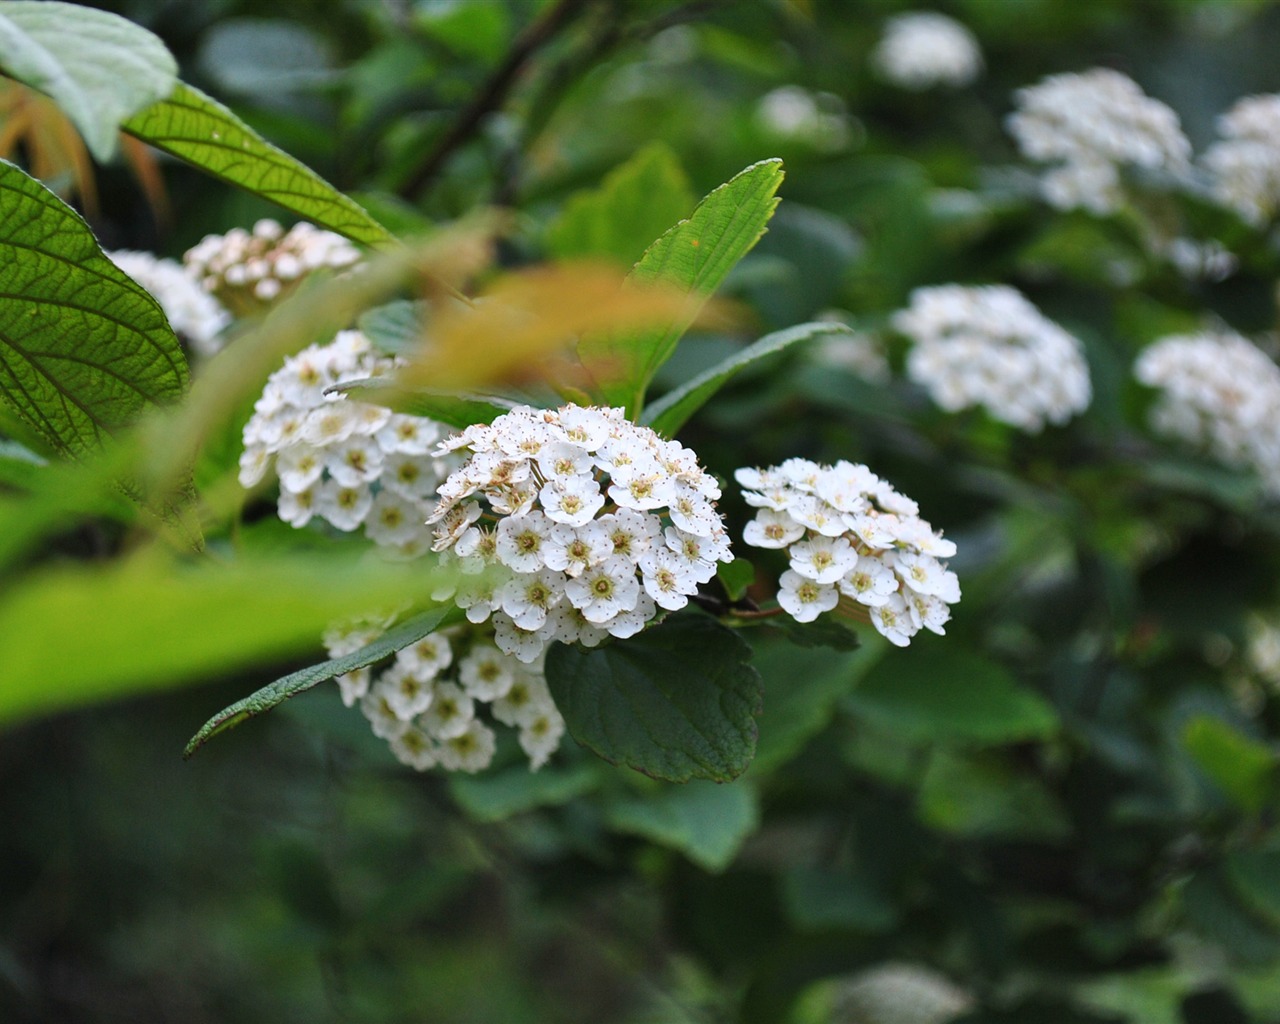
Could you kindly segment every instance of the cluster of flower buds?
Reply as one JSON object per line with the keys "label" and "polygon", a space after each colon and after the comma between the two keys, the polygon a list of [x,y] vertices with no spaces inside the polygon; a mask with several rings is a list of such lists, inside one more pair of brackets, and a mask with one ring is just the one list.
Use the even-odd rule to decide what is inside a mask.
{"label": "cluster of flower buds", "polygon": [[893,327],[914,342],[906,364],[909,377],[927,388],[937,405],[950,412],[976,405],[983,406],[994,418],[1029,432],[1039,432],[1046,422],[1060,424],[1087,407],[1092,397],[1089,373],[1079,341],[1043,315],[1015,289],[1004,285],[978,286],[947,285],[915,289],[909,307],[893,316]]}
{"label": "cluster of flower buds", "polygon": [[567,405],[556,411],[519,407],[487,424],[472,426],[441,445],[440,453],[467,452],[469,457],[439,488],[440,503],[428,520],[436,527],[433,548],[458,564],[459,582],[439,597],[452,597],[473,623],[492,619],[498,648],[530,663],[553,641],[594,646],[608,636],[632,637],[665,611],[681,608],[715,574],[717,563],[732,560],[728,538],[714,503],[721,496],[717,481],[700,467],[693,452],[627,420],[622,410]]}
{"label": "cluster of flower buds", "polygon": [[895,645],[906,646],[921,627],[942,635],[953,604],[961,598],[958,578],[938,559],[953,556],[956,548],[919,517],[917,504],[860,464],[841,461],[830,467],[795,457],[769,469],[742,468],[735,472],[746,502],[760,511],[744,530],[744,542],[757,547],[786,550],[791,567],[780,576],[779,605],[799,622],[810,622],[841,604],[856,617],[868,616],[875,628]]}
{"label": "cluster of flower buds", "polygon": [[[493,722],[517,729],[519,744],[529,759],[531,771],[540,768],[558,748],[566,727],[549,693],[540,663],[522,664],[493,645],[491,628],[466,624],[436,631],[397,652],[390,664],[376,674],[371,666],[337,677],[344,703],[349,707],[358,703],[376,735],[386,740],[397,759],[421,772],[437,766],[450,771],[477,772],[489,766],[497,746]],[[355,652],[381,635],[389,622],[367,622],[331,629],[323,638],[331,658]]]}
{"label": "cluster of flower buds", "polygon": [[321,268],[341,269],[356,263],[362,254],[344,237],[301,221],[287,231],[275,220],[264,219],[258,221],[250,232],[237,227],[223,235],[208,235],[184,255],[186,269],[204,288],[238,316],[253,315],[287,295],[307,274]]}
{"label": "cluster of flower buds", "polygon": [[175,333],[198,354],[207,358],[215,354],[222,346],[221,334],[230,322],[230,316],[214,297],[206,292],[185,268],[173,260],[138,251],[121,250],[106,253],[113,263],[140,285],[157,300]]}
{"label": "cluster of flower buds", "polygon": [[240,481],[246,488],[258,484],[273,466],[280,483],[278,510],[281,520],[300,528],[316,516],[345,532],[363,526],[367,537],[407,558],[421,555],[430,547],[431,532],[426,523],[437,489],[452,463],[432,458],[430,452],[443,433],[440,425],[426,418],[392,413],[385,408],[326,393],[334,385],[390,373],[395,361],[375,353],[366,337],[358,331],[343,331],[327,346],[312,346],[287,359],[281,369],[272,374],[243,433],[245,449],[240,461]]}

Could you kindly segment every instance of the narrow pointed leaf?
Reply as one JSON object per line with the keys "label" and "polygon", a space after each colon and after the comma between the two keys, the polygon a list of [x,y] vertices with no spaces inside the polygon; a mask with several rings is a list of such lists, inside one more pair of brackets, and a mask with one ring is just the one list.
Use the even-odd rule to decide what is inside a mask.
{"label": "narrow pointed leaf", "polygon": [[761,711],[760,675],[749,665],[750,647],[737,633],[704,616],[683,614],[630,639],[589,650],[557,644],[548,652],[546,678],[572,737],[612,764],[622,764],[653,777],[679,783],[699,777],[725,783],[743,773],[754,755],[757,737],[756,717]]}
{"label": "narrow pointed leaf", "polygon": [[766,335],[746,348],[674,389],[645,409],[642,421],[664,436],[670,437],[733,376],[750,365],[800,342],[824,335],[852,333],[848,327],[838,323],[814,322],[800,325]]}
{"label": "narrow pointed leaf", "polygon": [[[690,218],[675,225],[647,249],[628,279],[639,284],[660,282],[699,300],[708,299],[762,236],[779,200],[775,194],[783,179],[782,162],[772,158],[752,165],[702,199]],[[596,380],[596,398],[606,405],[625,406],[631,414],[642,406],[644,392],[657,369],[670,358],[678,342],[696,316],[700,305],[695,301],[687,314],[659,329],[633,333],[589,336],[579,344],[579,355]]]}
{"label": "narrow pointed leaf", "polygon": [[415,643],[438,628],[452,609],[443,605],[415,615],[355,652],[308,667],[280,678],[221,711],[202,726],[187,744],[183,756],[189,758],[214,736],[273,708],[288,699],[336,676],[363,668]]}
{"label": "narrow pointed leaf", "polygon": [[392,236],[354,201],[340,192],[309,168],[262,138],[228,109],[191,86],[180,82],[170,95],[127,120],[121,127],[128,133],[203,170],[217,178],[264,197],[320,226],[372,247],[392,242]]}
{"label": "narrow pointed leaf", "polygon": [[176,81],[176,62],[160,39],[147,30],[113,14],[55,0],[0,0],[0,72],[51,96],[79,130],[93,155],[104,162],[115,153],[120,122],[170,93]]}
{"label": "narrow pointed leaf", "polygon": [[76,454],[97,447],[105,435],[133,420],[148,405],[172,401],[183,393],[188,373],[184,355],[157,302],[104,255],[84,221],[54,194],[12,164],[0,160],[0,339],[0,398],[60,451]]}

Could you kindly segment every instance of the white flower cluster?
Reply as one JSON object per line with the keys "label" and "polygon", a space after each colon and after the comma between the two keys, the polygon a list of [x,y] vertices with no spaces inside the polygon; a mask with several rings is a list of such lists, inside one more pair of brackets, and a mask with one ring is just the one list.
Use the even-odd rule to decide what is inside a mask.
{"label": "white flower cluster", "polygon": [[1057,163],[1042,179],[1042,191],[1049,204],[1061,209],[1083,208],[1100,215],[1112,212],[1122,204],[1120,168],[1126,165],[1181,173],[1187,169],[1192,147],[1180,127],[1178,116],[1169,106],[1144,94],[1133,80],[1114,70],[1099,68],[1082,73],[1052,75],[1034,86],[1017,90],[1018,109],[1006,123],[1024,155],[1034,160]]}
{"label": "white flower cluster", "polygon": [[1206,448],[1217,458],[1228,465],[1250,467],[1258,473],[1269,495],[1280,496],[1280,369],[1267,355],[1242,336],[1227,331],[1163,338],[1142,352],[1135,364],[1134,374],[1141,383],[1162,390],[1151,412],[1152,426],[1159,432]]}
{"label": "white flower cluster", "polygon": [[1039,432],[1046,422],[1060,424],[1088,407],[1091,397],[1090,373],[1078,340],[1044,316],[1016,290],[1004,285],[978,286],[945,285],[917,289],[912,293],[910,307],[893,315],[893,327],[914,342],[907,361],[908,377],[926,387],[937,404],[950,412],[979,404],[995,418],[1028,432]]}
{"label": "white flower cluster", "polygon": [[872,57],[874,65],[886,80],[903,88],[920,91],[936,86],[960,87],[969,84],[979,76],[983,67],[981,51],[973,34],[963,25],[951,18],[935,12],[913,12],[896,16],[890,19]]}
{"label": "white flower cluster", "polygon": [[[866,332],[859,331],[851,333],[827,334],[816,339],[809,348],[811,360],[820,366],[847,372],[871,383],[882,384],[890,380],[891,372],[882,344],[876,336]],[[843,322],[842,315],[837,312],[819,314],[818,319]]]}
{"label": "white flower cluster", "polygon": [[1273,217],[1280,205],[1280,94],[1243,97],[1225,114],[1219,117],[1217,124],[1222,139],[1210,146],[1203,156],[1203,162],[1211,177],[1211,191],[1218,201],[1237,212],[1244,220],[1256,226],[1263,226]]}
{"label": "white flower cluster", "polygon": [[759,99],[755,112],[755,121],[763,131],[778,139],[805,143],[825,152],[832,152],[848,146],[852,139],[851,123],[839,97],[829,93],[814,94],[799,85],[785,85],[770,91]]}
{"label": "white flower cluster", "polygon": [[[496,748],[495,730],[478,712],[486,706],[489,719],[518,730],[518,741],[536,772],[558,748],[566,726],[551,697],[540,664],[526,665],[500,651],[492,642],[492,631],[484,627],[454,626],[432,633],[396,653],[393,661],[375,676],[371,666],[337,677],[344,703],[349,707],[358,703],[376,735],[386,740],[397,759],[421,772],[437,766],[449,771],[477,772],[489,766]],[[323,638],[330,657],[338,657],[358,650],[379,637],[388,623],[370,623],[331,629]]]}
{"label": "white flower cluster", "polygon": [[717,482],[700,467],[693,452],[625,419],[623,410],[568,405],[554,411],[519,407],[487,424],[473,426],[442,444],[440,452],[467,451],[471,457],[439,487],[440,503],[428,520],[436,525],[434,550],[448,553],[447,562],[457,561],[461,576],[454,589],[436,596],[453,598],[473,623],[493,619],[497,647],[530,663],[553,641],[594,646],[610,635],[623,638],[636,634],[663,611],[681,608],[716,573],[716,563],[733,559],[715,502],[721,494]]}
{"label": "white flower cluster", "polygon": [[183,256],[188,272],[239,316],[252,314],[284,296],[307,274],[320,268],[345,268],[357,262],[362,254],[344,237],[301,221],[287,231],[275,220],[262,219],[255,224],[251,232],[238,227],[222,235],[208,235]]}
{"label": "white flower cluster", "polygon": [[230,316],[214,297],[206,292],[192,276],[178,262],[139,251],[120,250],[105,253],[114,264],[151,294],[159,303],[172,328],[201,356],[210,357],[221,348],[220,335],[230,322]]}
{"label": "white flower cluster", "polygon": [[382,407],[325,394],[332,385],[390,373],[395,361],[376,353],[363,333],[344,330],[327,346],[311,346],[286,360],[284,366],[271,375],[243,432],[245,450],[240,460],[240,481],[245,488],[258,484],[273,465],[280,484],[278,510],[281,520],[300,528],[315,516],[346,532],[363,526],[366,535],[378,544],[409,558],[426,552],[432,535],[425,522],[434,502],[436,488],[447,473],[450,464],[431,457],[431,451],[442,435],[442,427],[430,419],[394,413]]}
{"label": "white flower cluster", "polygon": [[742,468],[735,472],[746,502],[760,511],[744,530],[744,542],[760,548],[786,549],[791,568],[780,576],[779,605],[799,622],[808,622],[837,607],[843,597],[867,609],[874,628],[896,645],[905,647],[921,627],[941,635],[950,616],[949,605],[960,601],[959,579],[937,559],[955,555],[955,545],[934,532],[928,522],[919,517],[917,504],[860,464],[841,461],[830,467],[795,457],[768,469]]}

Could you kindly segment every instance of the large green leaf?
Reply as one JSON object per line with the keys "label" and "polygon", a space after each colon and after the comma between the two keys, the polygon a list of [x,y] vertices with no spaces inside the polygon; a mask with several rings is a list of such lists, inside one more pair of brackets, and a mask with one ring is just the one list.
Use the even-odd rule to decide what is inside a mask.
{"label": "large green leaf", "polygon": [[759,821],[759,806],[754,788],[744,781],[730,786],[704,781],[696,781],[681,787],[669,787],[659,792],[618,799],[607,804],[605,810],[606,822],[615,830],[635,834],[680,851],[708,871],[719,872],[729,866],[745,839],[754,831]]}
{"label": "large green leaf", "polygon": [[148,404],[169,402],[183,394],[188,365],[157,301],[105,256],[84,221],[55,195],[9,162],[0,163],[0,397],[60,451],[78,453],[97,447],[105,435],[134,419]]}
{"label": "large green leaf", "polygon": [[548,250],[558,258],[597,257],[609,258],[629,268],[639,259],[648,245],[671,225],[689,214],[695,198],[677,156],[660,140],[645,147],[607,176],[599,189],[576,194],[566,204],[559,218],[548,227],[546,242]]}
{"label": "large green leaf", "polygon": [[553,646],[546,661],[546,677],[573,738],[611,763],[623,764],[654,777],[681,783],[697,777],[726,782],[744,772],[754,754],[757,736],[756,716],[761,712],[760,677],[748,663],[751,647],[735,633],[703,615],[680,615],[631,639],[589,650],[563,645]]}
{"label": "large green leaf", "polygon": [[415,643],[439,627],[451,610],[451,606],[441,605],[413,616],[355,652],[310,666],[280,678],[219,712],[201,727],[188,743],[183,756],[189,757],[215,736],[250,718],[268,711],[288,699],[336,676],[363,668]]}
{"label": "large green leaf", "polygon": [[5,670],[0,687],[0,722],[191,681],[223,671],[315,648],[325,626],[335,619],[425,596],[433,575],[422,568],[376,563],[356,554],[340,557],[273,555],[227,564],[203,561],[189,565],[147,553],[117,564],[50,569],[12,582],[0,603],[0,650],[4,650]]}
{"label": "large green leaf", "polygon": [[52,97],[80,131],[93,155],[104,161],[114,155],[121,121],[171,93],[176,81],[176,62],[160,39],[148,31],[114,14],[53,0],[0,0],[0,71]]}
{"label": "large green leaf", "polygon": [[811,322],[771,333],[667,393],[644,410],[642,421],[661,434],[670,437],[733,376],[750,365],[798,343],[826,335],[853,333],[846,325],[829,322]]}
{"label": "large green leaf", "polygon": [[220,179],[268,199],[318,225],[370,246],[390,243],[393,237],[354,201],[340,192],[309,168],[265,140],[223,106],[190,85],[179,83],[170,95],[123,122],[122,129],[149,144],[183,160]]}
{"label": "large green leaf", "polygon": [[1188,751],[1202,770],[1239,806],[1247,812],[1256,813],[1276,791],[1277,757],[1267,744],[1242,734],[1220,719],[1201,714],[1190,719],[1183,730],[1183,741]]}
{"label": "large green leaf", "polygon": [[902,740],[928,742],[946,739],[999,743],[1048,737],[1057,729],[1057,718],[1051,706],[1036,694],[1018,685],[1004,669],[980,656],[926,642],[927,646],[906,650],[882,659],[846,702],[853,711],[900,735]]}
{"label": "large green leaf", "polygon": [[[778,202],[775,194],[783,179],[781,160],[770,159],[752,165],[705,197],[688,220],[677,223],[648,248],[628,279],[638,284],[660,283],[699,298],[708,298],[763,234]],[[697,303],[686,316],[662,329],[636,334],[595,335],[581,340],[578,352],[594,381],[595,398],[605,405],[624,406],[633,415],[642,408],[645,391],[656,370],[666,362],[697,313]]]}

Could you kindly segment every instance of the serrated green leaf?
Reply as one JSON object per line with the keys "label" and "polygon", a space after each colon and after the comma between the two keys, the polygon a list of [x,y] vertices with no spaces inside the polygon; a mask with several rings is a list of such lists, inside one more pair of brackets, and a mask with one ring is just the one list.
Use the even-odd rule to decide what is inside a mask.
{"label": "serrated green leaf", "polygon": [[455,608],[443,605],[422,612],[397,625],[369,644],[352,653],[305,668],[280,678],[219,712],[203,725],[188,743],[184,751],[184,757],[190,757],[212,738],[250,718],[270,710],[286,700],[336,676],[368,666],[412,644],[438,628]]}
{"label": "serrated green leaf", "polygon": [[1187,722],[1183,732],[1184,745],[1201,769],[1239,806],[1248,812],[1258,812],[1275,789],[1277,766],[1277,756],[1267,745],[1240,733],[1221,720],[1207,715],[1197,715]]}
{"label": "serrated green leaf", "polygon": [[524,763],[499,772],[490,771],[476,776],[455,775],[450,776],[450,790],[456,800],[474,820],[487,823],[503,820],[517,814],[544,807],[561,805],[594,789],[600,780],[596,768],[589,764],[580,764],[565,768],[549,766],[533,772]]}
{"label": "serrated green leaf", "polygon": [[264,197],[320,226],[372,247],[393,242],[392,236],[359,205],[344,195],[309,168],[262,138],[228,109],[191,86],[180,82],[169,96],[123,122],[121,129],[145,142],[175,156],[224,181]]}
{"label": "serrated green leaf", "polygon": [[705,371],[664,395],[645,409],[641,421],[666,437],[670,437],[733,376],[750,365],[786,349],[791,346],[820,336],[839,334],[853,335],[851,329],[840,323],[814,322],[799,325],[766,335],[736,354]]}
{"label": "serrated green leaf", "polygon": [[112,564],[59,566],[7,581],[0,605],[0,650],[4,651],[6,671],[0,686],[0,722],[134,693],[175,686],[266,659],[286,657],[316,648],[321,631],[335,619],[428,595],[435,574],[421,567],[370,562],[361,551],[343,555],[267,555],[227,564],[207,560],[185,562],[148,552]]}
{"label": "serrated green leaf", "polygon": [[[749,252],[764,233],[778,201],[775,194],[783,179],[781,160],[773,159],[755,163],[709,194],[698,205],[690,218],[673,226],[647,249],[628,279],[636,284],[660,283],[702,300],[710,297],[734,266]],[[695,303],[686,316],[663,329],[628,335],[597,335],[582,339],[577,350],[594,382],[594,397],[603,405],[625,407],[631,416],[643,407],[644,393],[656,370],[668,359],[695,316],[700,303]]]}
{"label": "serrated green leaf", "polygon": [[945,739],[990,743],[1002,743],[1048,737],[1057,729],[1058,719],[1051,706],[1035,693],[1020,686],[1004,669],[980,656],[935,645],[917,649],[913,647],[882,659],[846,702],[851,711],[899,734],[904,741],[930,742]]}
{"label": "serrated green leaf", "polygon": [[392,381],[376,378],[364,378],[333,387],[331,392],[344,394],[352,399],[382,406],[405,414],[425,417],[461,429],[473,424],[488,423],[514,408],[518,403],[504,398],[463,392],[439,392],[421,388],[404,387]]}
{"label": "serrated green leaf", "polygon": [[49,95],[81,132],[90,151],[102,162],[115,153],[120,123],[133,114],[168,95],[175,86],[177,67],[174,59],[158,36],[114,14],[54,0],[0,0],[0,72]]}
{"label": "serrated green leaf", "polygon": [[708,781],[694,781],[684,786],[612,801],[605,808],[606,822],[615,830],[634,834],[679,851],[707,871],[718,872],[728,867],[743,843],[759,824],[759,807],[754,787],[744,782],[724,786]]}
{"label": "serrated green leaf", "polygon": [[612,764],[623,764],[653,777],[678,782],[701,778],[727,782],[743,772],[754,755],[761,702],[760,677],[748,663],[750,648],[740,636],[711,619],[698,615],[677,616],[632,638],[590,650],[562,645],[553,646],[546,661],[546,677],[572,737]]}
{"label": "serrated green leaf", "polygon": [[60,451],[76,454],[98,447],[105,435],[135,419],[145,407],[179,398],[187,383],[187,363],[157,301],[105,256],[84,220],[46,188],[9,162],[0,161],[0,360],[0,397]]}
{"label": "serrated green leaf", "polygon": [[628,268],[635,264],[649,244],[676,222],[689,215],[695,199],[679,160],[666,144],[659,141],[644,148],[605,177],[599,189],[576,194],[567,202],[559,218],[548,228],[546,240],[548,250],[558,258],[601,257],[612,259]]}

